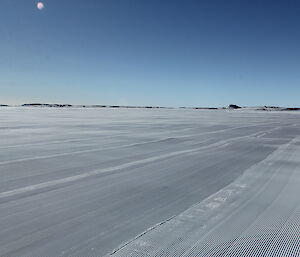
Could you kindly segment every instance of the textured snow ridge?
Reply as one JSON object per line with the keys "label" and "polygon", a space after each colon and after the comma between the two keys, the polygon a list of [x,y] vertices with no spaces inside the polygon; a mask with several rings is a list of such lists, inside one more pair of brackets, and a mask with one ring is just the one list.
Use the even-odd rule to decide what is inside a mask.
{"label": "textured snow ridge", "polygon": [[253,166],[231,184],[210,197],[163,224],[144,234],[125,246],[120,248],[111,256],[183,256],[187,257],[202,256],[300,256],[300,137],[296,137],[287,144],[282,146],[276,151],[258,164]]}

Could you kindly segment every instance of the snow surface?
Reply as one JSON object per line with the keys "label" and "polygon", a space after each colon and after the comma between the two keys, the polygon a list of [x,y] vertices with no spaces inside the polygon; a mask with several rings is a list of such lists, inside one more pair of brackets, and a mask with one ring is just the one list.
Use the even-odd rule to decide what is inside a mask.
{"label": "snow surface", "polygon": [[268,256],[299,256],[300,210],[300,112],[270,112],[250,111],[163,109],[97,109],[5,108],[0,111],[0,256],[102,256],[110,254],[123,256],[260,256],[262,252]]}

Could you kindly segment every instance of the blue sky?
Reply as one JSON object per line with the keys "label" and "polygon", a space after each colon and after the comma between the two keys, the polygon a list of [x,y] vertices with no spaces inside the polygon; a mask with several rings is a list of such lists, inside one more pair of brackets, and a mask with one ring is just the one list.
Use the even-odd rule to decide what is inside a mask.
{"label": "blue sky", "polygon": [[35,8],[38,1],[28,0],[0,0],[0,103],[56,102],[78,104],[118,104],[141,105],[182,106],[225,106],[231,103],[242,105],[267,105],[300,106],[300,1],[286,0],[279,1],[249,0],[194,0],[43,0],[45,7],[42,11]]}

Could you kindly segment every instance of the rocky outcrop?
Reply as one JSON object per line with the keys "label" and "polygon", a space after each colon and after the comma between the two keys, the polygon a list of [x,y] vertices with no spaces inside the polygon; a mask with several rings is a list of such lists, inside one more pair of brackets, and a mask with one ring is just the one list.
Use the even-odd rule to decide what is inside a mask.
{"label": "rocky outcrop", "polygon": [[230,104],[228,107],[228,109],[240,109],[243,108],[239,106],[234,104]]}

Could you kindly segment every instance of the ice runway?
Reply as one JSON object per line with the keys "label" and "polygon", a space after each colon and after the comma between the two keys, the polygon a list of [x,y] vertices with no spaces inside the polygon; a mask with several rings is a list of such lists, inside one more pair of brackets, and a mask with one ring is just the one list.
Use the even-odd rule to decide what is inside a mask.
{"label": "ice runway", "polygon": [[0,256],[103,256],[113,253],[117,256],[262,256],[299,256],[300,155],[300,112],[268,112],[248,111],[161,109],[100,109],[2,108],[0,115]]}

